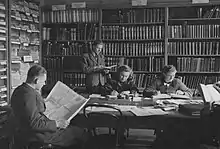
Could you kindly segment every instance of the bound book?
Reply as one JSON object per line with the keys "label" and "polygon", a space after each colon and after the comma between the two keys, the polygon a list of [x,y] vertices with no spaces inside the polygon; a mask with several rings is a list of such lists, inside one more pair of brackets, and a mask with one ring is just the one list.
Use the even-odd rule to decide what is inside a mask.
{"label": "bound book", "polygon": [[90,99],[87,99],[73,91],[73,90],[63,83],[59,81],[55,84],[55,85],[52,90],[47,97],[45,101],[46,106],[46,110],[44,113],[49,119],[54,120],[66,120],[70,121],[84,106],[89,100]]}

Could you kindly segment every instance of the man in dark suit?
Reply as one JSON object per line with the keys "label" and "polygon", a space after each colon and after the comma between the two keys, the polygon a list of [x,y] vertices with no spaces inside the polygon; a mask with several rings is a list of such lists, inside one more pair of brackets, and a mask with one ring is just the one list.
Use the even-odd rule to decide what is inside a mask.
{"label": "man in dark suit", "polygon": [[86,84],[87,90],[91,93],[98,93],[98,94],[103,92],[103,85],[105,84],[106,80],[106,73],[107,75],[109,71],[105,68],[105,61],[104,57],[101,53],[102,50],[104,45],[102,42],[103,41],[95,41],[93,44],[93,48],[91,49],[89,53],[85,53],[82,58],[82,69],[85,74],[86,72]]}
{"label": "man in dark suit", "polygon": [[26,82],[21,85],[15,89],[12,95],[11,100],[11,105],[16,119],[18,123],[18,130],[17,135],[19,136],[20,142],[26,143],[31,142],[51,143],[51,144],[65,147],[75,145],[80,143],[84,143],[88,138],[88,134],[81,128],[73,126],[67,126],[70,124],[66,120],[62,120],[58,121],[48,119],[44,114],[45,108],[45,103],[40,94],[40,91],[43,85],[45,85],[46,77],[46,70],[42,66],[38,65],[34,65],[29,69]]}

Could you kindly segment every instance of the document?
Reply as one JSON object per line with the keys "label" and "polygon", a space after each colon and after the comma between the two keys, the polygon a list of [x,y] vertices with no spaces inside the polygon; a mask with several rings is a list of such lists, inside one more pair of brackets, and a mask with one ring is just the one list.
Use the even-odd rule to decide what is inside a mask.
{"label": "document", "polygon": [[157,95],[152,96],[154,100],[155,99],[172,99],[170,98],[177,99],[189,99],[191,98],[185,95],[171,94],[159,94]]}
{"label": "document", "polygon": [[113,65],[111,66],[105,66],[104,69],[111,69],[115,67],[117,67],[117,65]]}
{"label": "document", "polygon": [[165,115],[169,113],[165,111],[163,111],[163,110],[159,108],[149,107],[134,107],[129,110],[137,116],[144,116],[159,115]]}
{"label": "document", "polygon": [[44,113],[49,119],[54,120],[66,120],[70,121],[84,106],[89,100],[78,94],[71,89],[63,83],[59,81],[58,81],[48,96],[45,101],[46,106],[46,110]]}
{"label": "document", "polygon": [[220,102],[220,98],[218,97],[220,97],[220,93],[216,89],[213,84],[209,84],[205,85],[204,84],[200,84],[200,86],[204,102],[208,103],[219,102]]}

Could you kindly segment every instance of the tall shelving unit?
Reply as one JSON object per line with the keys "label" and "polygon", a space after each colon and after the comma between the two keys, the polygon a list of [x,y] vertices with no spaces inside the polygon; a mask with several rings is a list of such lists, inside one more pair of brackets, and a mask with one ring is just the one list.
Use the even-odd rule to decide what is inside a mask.
{"label": "tall shelving unit", "polygon": [[106,58],[107,65],[111,65],[115,64],[122,63],[129,65],[133,70],[135,75],[136,83],[139,88],[145,88],[146,86],[155,75],[158,74],[161,69],[164,65],[164,61],[165,39],[164,35],[165,31],[165,8],[127,8],[123,9],[102,9],[102,19],[101,30],[102,34],[101,38],[105,44],[105,47],[103,52]]}
{"label": "tall shelving unit", "polygon": [[48,83],[53,84],[59,80],[63,82],[71,87],[80,86],[85,86],[85,74],[81,72],[80,64],[81,56],[83,53],[91,48],[91,44],[94,40],[99,39],[99,22],[100,18],[99,9],[81,9],[73,8],[69,5],[56,6],[58,7],[43,8],[42,14],[43,40],[42,49],[44,49],[42,56],[43,58],[43,64],[48,71]]}
{"label": "tall shelving unit", "polygon": [[7,37],[8,33],[7,28],[8,22],[7,17],[6,17],[8,13],[7,8],[8,2],[4,0],[1,0],[0,3],[0,106],[2,106],[7,105],[8,101],[9,94],[8,85],[9,87],[8,72],[8,57],[7,59],[8,53],[8,39]]}
{"label": "tall shelving unit", "polygon": [[[106,65],[120,64],[122,63],[127,64],[133,69],[138,87],[143,89],[160,71],[165,64],[172,64],[176,66],[178,72],[177,75],[181,77],[183,82],[190,88],[197,88],[199,83],[214,83],[220,79],[218,75],[220,71],[220,66],[218,65],[220,52],[219,45],[219,13],[220,11],[219,2],[215,0],[210,0],[210,4],[192,4],[185,0],[181,0],[181,6],[176,3],[169,4],[166,0],[156,3],[149,0],[149,4],[145,7],[115,8],[105,8],[102,3],[95,9],[98,19],[95,23],[96,25],[96,37],[93,36],[91,39],[86,38],[86,35],[90,35],[91,28],[91,22],[76,21],[71,21],[71,17],[77,19],[77,14],[85,19],[91,15],[88,12],[94,8],[87,8],[73,9],[69,4],[65,6],[65,10],[51,10],[52,6],[43,11],[43,54],[42,56],[44,65],[51,74],[48,78],[50,83],[60,80],[70,86],[83,86],[85,82],[85,76],[81,71],[78,64],[80,55],[92,45],[89,43],[95,39],[101,39],[105,44],[103,52],[106,58]],[[72,49],[71,43],[78,45]],[[75,37],[82,37],[81,33],[85,35],[80,39]],[[81,14],[87,14],[88,16],[84,16]],[[64,51],[73,51],[69,53]]]}
{"label": "tall shelving unit", "polygon": [[9,38],[9,44],[10,50],[9,54],[10,72],[10,85],[9,89],[11,94],[16,87],[26,81],[27,73],[28,70],[33,64],[40,63],[40,58],[39,53],[41,53],[40,40],[40,20],[39,18],[40,14],[39,7],[39,3],[35,3],[30,1],[18,0],[10,0],[9,10],[9,14],[8,16],[9,20],[9,24],[8,29],[10,33]]}
{"label": "tall shelving unit", "polygon": [[200,5],[202,6],[179,7],[175,7],[169,8],[169,12],[168,41],[168,60],[169,64],[173,64],[177,67],[178,75],[183,77],[182,78],[189,88],[197,88],[200,83],[204,83],[204,84],[217,82],[220,78],[219,74],[220,72],[220,68],[219,64],[220,60],[220,23],[220,5]]}

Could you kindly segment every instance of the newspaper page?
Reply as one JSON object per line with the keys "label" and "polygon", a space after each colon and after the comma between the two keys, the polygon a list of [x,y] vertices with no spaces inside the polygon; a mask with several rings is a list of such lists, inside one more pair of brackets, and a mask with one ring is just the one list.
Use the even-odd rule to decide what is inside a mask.
{"label": "newspaper page", "polygon": [[59,81],[58,81],[48,96],[45,101],[46,106],[46,110],[44,113],[49,119],[54,120],[60,120],[62,119],[70,121],[83,107],[88,101],[90,99],[87,99],[80,95],[75,92],[70,88],[63,83]]}

